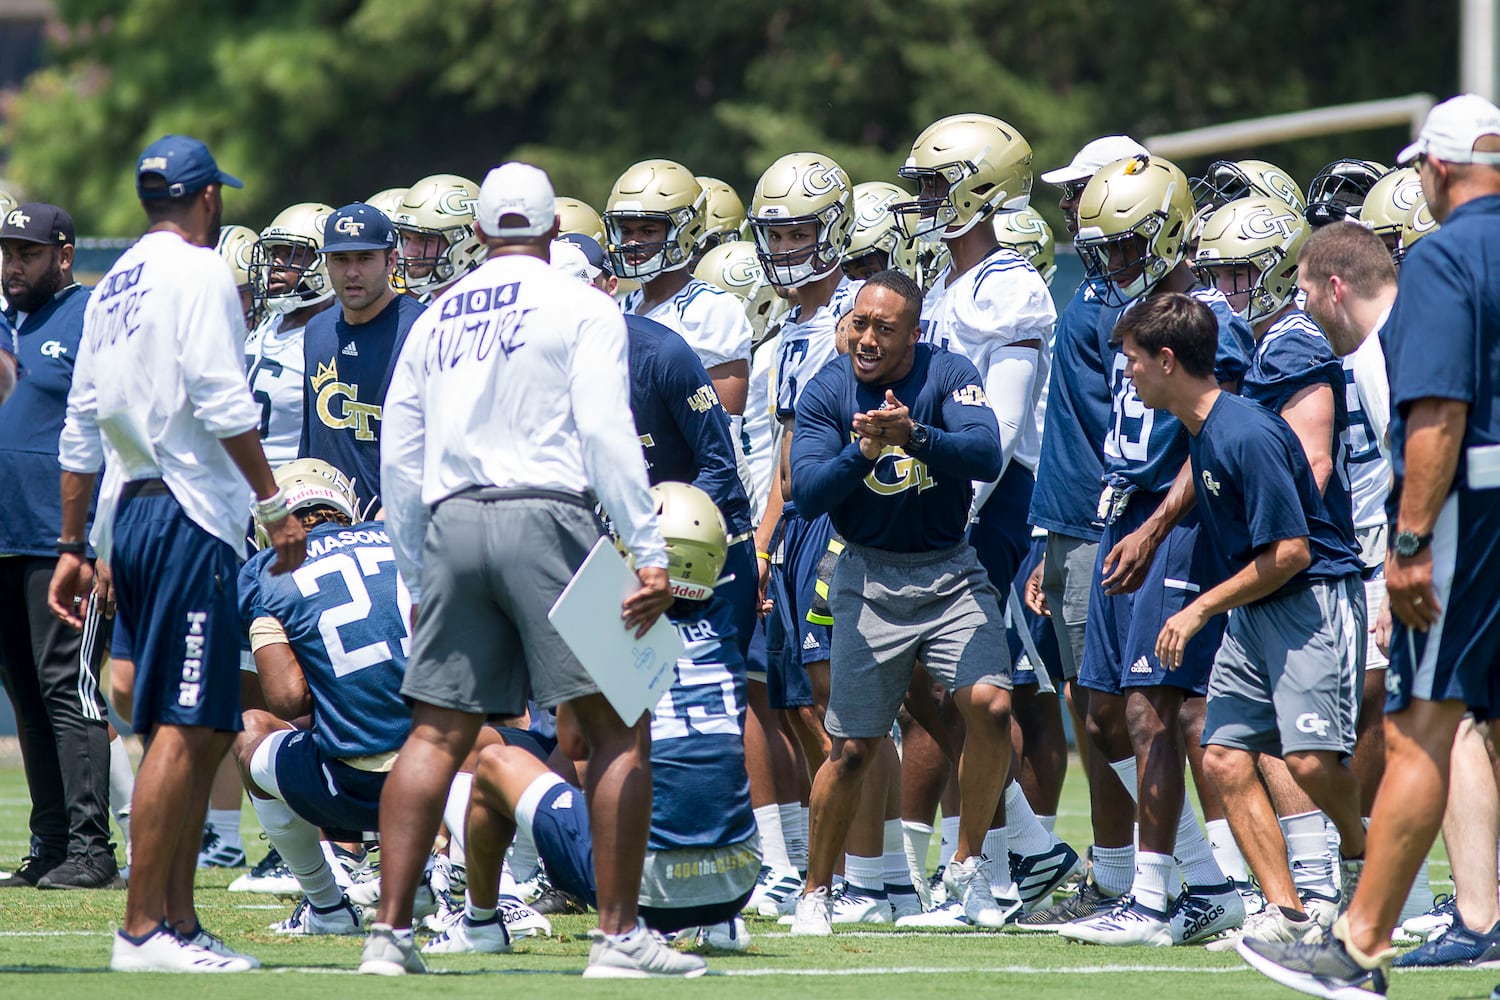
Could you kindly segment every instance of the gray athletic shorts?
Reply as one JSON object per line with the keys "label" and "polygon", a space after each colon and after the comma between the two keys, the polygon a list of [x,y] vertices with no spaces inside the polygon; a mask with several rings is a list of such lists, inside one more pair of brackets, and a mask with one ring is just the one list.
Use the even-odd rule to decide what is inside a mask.
{"label": "gray athletic shorts", "polygon": [[1303,589],[1233,610],[1210,676],[1203,743],[1281,756],[1296,751],[1332,751],[1345,756],[1352,754],[1363,682],[1365,641],[1365,609],[1362,582],[1356,574],[1338,581],[1318,581]]}
{"label": "gray athletic shorts", "polygon": [[972,547],[966,543],[942,551],[907,554],[867,548],[848,543],[833,572],[829,602],[835,625],[830,660],[831,691],[824,724],[830,735],[845,738],[875,738],[889,733],[919,657],[928,673],[951,691],[981,683],[1010,689],[1009,649],[1000,598]]}
{"label": "gray athletic shorts", "polygon": [[1099,542],[1056,533],[1050,531],[1047,536],[1042,586],[1051,614],[1051,621],[1057,637],[1064,678],[1068,680],[1076,679],[1084,653],[1087,617]]}
{"label": "gray athletic shorts", "polygon": [[599,690],[547,618],[548,611],[602,533],[591,505],[560,492],[485,489],[467,491],[440,502],[434,509],[425,540],[422,573],[422,596],[414,642],[401,692],[408,700],[485,715],[518,715],[527,709],[528,693],[544,709]]}

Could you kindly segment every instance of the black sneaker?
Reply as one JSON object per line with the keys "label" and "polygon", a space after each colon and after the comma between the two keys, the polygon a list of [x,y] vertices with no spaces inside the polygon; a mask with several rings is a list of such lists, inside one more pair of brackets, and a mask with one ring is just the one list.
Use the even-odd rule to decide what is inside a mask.
{"label": "black sneaker", "polygon": [[583,900],[554,886],[550,886],[530,905],[536,912],[549,916],[553,915],[584,914],[588,912],[589,907]]}
{"label": "black sneaker", "polygon": [[1116,903],[1117,897],[1108,896],[1100,891],[1090,878],[1079,892],[1066,898],[1054,905],[1019,917],[1010,925],[1016,930],[1032,932],[1051,932],[1072,921],[1084,919],[1111,907]]}
{"label": "black sneaker", "polygon": [[106,855],[71,857],[40,878],[37,884],[39,890],[78,890],[96,889],[117,890],[126,888],[126,880],[120,875],[115,858]]}
{"label": "black sneaker", "polygon": [[1316,943],[1265,941],[1242,938],[1235,948],[1251,967],[1279,984],[1304,993],[1336,1000],[1351,998],[1383,998],[1387,995],[1388,979],[1384,962],[1373,969],[1366,969],[1349,954],[1341,940],[1331,934]]}
{"label": "black sneaker", "polygon": [[11,875],[0,881],[0,888],[13,888],[17,887],[34,888],[46,874],[63,863],[63,859],[47,861],[35,855],[27,855],[19,867]]}

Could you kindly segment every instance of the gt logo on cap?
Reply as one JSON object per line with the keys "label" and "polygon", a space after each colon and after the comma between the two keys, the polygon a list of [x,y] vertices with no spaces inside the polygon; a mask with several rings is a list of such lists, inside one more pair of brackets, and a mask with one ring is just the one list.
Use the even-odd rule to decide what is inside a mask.
{"label": "gt logo on cap", "polygon": [[335,230],[340,233],[351,236],[359,236],[366,224],[356,221],[352,216],[346,216],[339,219],[335,224]]}
{"label": "gt logo on cap", "polygon": [[16,209],[9,214],[6,219],[6,224],[22,228],[28,227],[31,216],[24,214],[22,210]]}

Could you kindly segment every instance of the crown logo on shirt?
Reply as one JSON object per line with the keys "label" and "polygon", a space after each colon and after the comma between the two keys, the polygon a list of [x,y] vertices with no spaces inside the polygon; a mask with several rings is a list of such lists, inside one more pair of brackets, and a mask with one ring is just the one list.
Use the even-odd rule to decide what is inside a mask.
{"label": "crown logo on shirt", "polygon": [[316,370],[310,381],[315,392],[321,389],[324,384],[330,381],[336,381],[338,377],[336,366],[336,357],[327,363],[320,362],[317,366]]}

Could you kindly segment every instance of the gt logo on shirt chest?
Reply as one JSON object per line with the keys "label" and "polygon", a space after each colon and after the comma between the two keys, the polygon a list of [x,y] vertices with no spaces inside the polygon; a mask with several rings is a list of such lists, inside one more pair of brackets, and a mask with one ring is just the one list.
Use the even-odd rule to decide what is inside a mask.
{"label": "gt logo on shirt chest", "polygon": [[923,461],[907,455],[900,447],[888,446],[883,449],[874,469],[865,477],[864,483],[868,489],[880,496],[896,496],[914,488],[920,493],[938,484]]}

